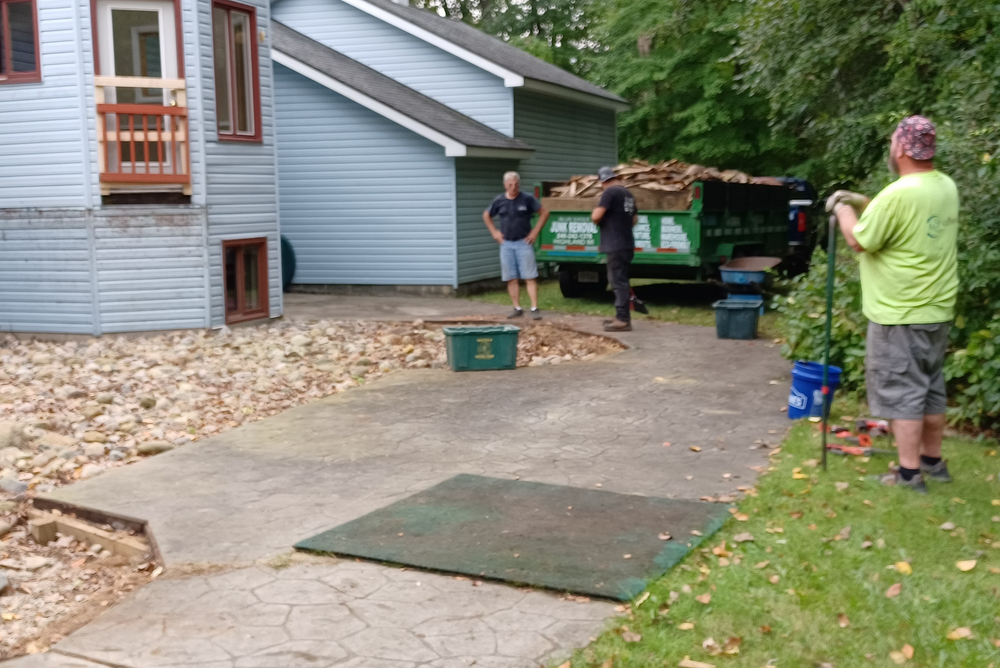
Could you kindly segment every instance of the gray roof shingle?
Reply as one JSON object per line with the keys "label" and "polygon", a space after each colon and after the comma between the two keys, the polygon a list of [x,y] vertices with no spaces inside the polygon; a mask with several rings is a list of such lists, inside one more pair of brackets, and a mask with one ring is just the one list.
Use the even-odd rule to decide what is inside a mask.
{"label": "gray roof shingle", "polygon": [[463,22],[442,17],[430,11],[398,4],[392,0],[364,0],[372,5],[397,16],[520,76],[578,91],[627,105],[624,99],[571,73],[527,53],[499,39],[489,35]]}
{"label": "gray roof shingle", "polygon": [[272,48],[316,70],[454,140],[471,147],[527,151],[534,150],[522,140],[509,137],[378,72],[272,19],[271,24],[271,40]]}

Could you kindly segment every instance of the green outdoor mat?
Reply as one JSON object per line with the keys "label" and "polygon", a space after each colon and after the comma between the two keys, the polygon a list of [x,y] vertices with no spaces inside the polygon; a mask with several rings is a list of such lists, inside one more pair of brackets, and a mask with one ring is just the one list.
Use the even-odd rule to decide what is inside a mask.
{"label": "green outdoor mat", "polygon": [[[298,550],[357,557],[628,601],[644,589],[647,583],[667,571],[704,538],[716,531],[729,515],[726,505],[647,497],[521,481],[511,481],[471,475],[459,475],[424,491],[296,544]],[[658,538],[664,531],[673,537],[668,541]]]}

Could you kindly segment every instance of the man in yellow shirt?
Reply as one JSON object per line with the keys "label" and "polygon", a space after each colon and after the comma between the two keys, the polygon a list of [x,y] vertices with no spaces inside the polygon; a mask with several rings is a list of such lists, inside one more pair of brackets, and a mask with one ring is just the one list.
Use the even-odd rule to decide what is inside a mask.
{"label": "man in yellow shirt", "polygon": [[922,116],[905,117],[892,135],[888,168],[900,178],[872,199],[846,191],[838,191],[828,199],[827,210],[834,212],[848,245],[861,254],[859,258],[864,313],[869,320],[866,356],[866,384],[872,415],[891,419],[899,451],[899,468],[882,477],[883,484],[904,486],[926,494],[925,477],[945,483],[952,480],[941,452],[946,406],[945,382],[942,369],[958,289],[957,246],[959,199],[954,181],[933,167],[937,135],[934,124]]}

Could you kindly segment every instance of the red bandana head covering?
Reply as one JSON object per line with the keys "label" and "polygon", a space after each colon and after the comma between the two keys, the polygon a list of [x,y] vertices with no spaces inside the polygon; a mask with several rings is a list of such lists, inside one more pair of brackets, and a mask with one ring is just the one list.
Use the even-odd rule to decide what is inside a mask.
{"label": "red bandana head covering", "polygon": [[903,149],[904,153],[915,160],[929,160],[934,157],[936,149],[936,129],[934,124],[926,117],[915,115],[903,119],[898,126],[899,135],[898,140]]}

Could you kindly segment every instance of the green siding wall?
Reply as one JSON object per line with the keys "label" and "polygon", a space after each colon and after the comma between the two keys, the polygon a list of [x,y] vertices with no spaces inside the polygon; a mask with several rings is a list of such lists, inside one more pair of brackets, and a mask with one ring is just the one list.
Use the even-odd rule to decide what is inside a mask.
{"label": "green siding wall", "polygon": [[515,89],[514,94],[514,107],[515,111],[514,136],[527,142],[536,152],[530,159],[521,161],[519,171],[526,186],[538,181],[564,180],[575,174],[593,174],[602,165],[617,164],[617,140],[615,111],[594,107],[563,99]]}
{"label": "green siding wall", "polygon": [[482,213],[490,204],[495,197],[503,192],[502,177],[504,172],[518,169],[517,161],[509,160],[466,158],[456,158],[457,234],[458,283],[463,283],[500,277],[500,269],[498,245],[490,235],[482,219]]}

